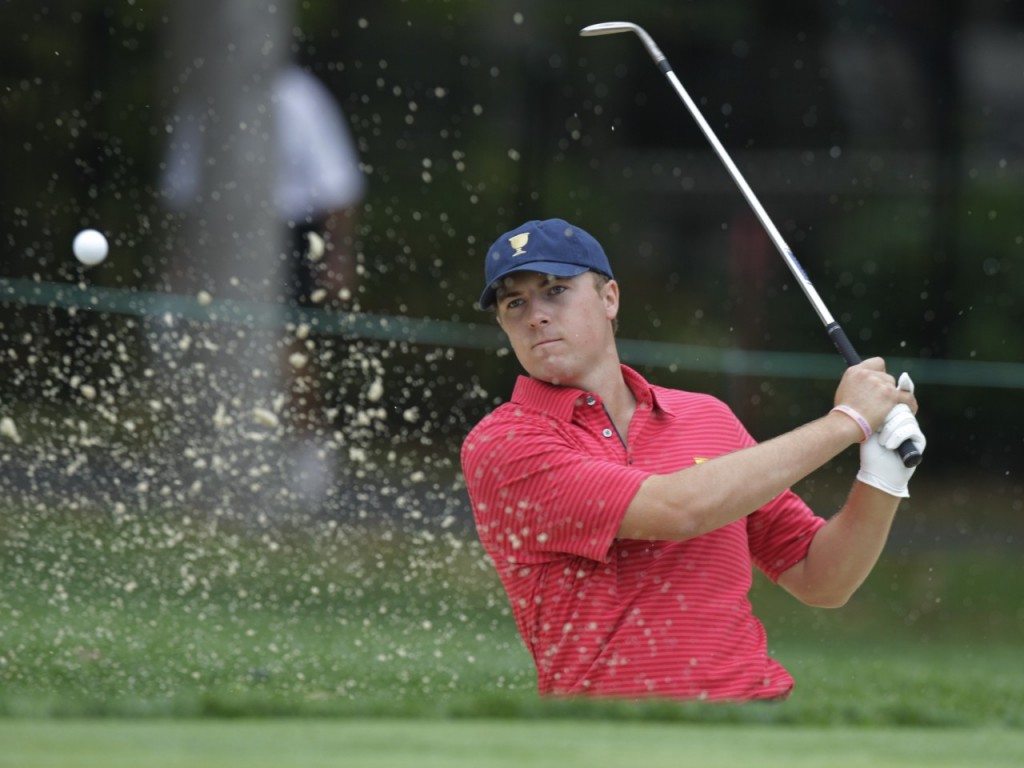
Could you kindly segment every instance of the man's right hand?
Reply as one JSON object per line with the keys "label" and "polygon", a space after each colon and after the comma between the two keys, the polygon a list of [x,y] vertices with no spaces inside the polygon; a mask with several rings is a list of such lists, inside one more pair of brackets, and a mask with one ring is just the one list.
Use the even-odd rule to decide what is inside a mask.
{"label": "man's right hand", "polygon": [[834,404],[848,407],[860,414],[870,426],[873,432],[877,432],[895,406],[902,403],[909,407],[912,413],[916,413],[917,403],[912,392],[898,388],[895,377],[885,371],[885,364],[882,358],[874,357],[848,368],[845,372],[836,391]]}

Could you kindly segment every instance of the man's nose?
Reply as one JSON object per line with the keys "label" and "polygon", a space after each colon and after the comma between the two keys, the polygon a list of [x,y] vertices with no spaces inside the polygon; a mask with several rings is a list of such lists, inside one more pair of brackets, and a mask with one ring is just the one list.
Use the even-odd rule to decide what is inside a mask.
{"label": "man's nose", "polygon": [[549,323],[550,320],[548,315],[543,306],[539,302],[534,302],[531,307],[528,320],[531,327],[541,327]]}

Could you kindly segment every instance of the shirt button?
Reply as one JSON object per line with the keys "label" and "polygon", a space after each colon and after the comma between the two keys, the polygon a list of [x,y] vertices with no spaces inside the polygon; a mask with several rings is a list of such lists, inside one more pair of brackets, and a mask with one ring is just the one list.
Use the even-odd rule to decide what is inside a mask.
{"label": "shirt button", "polygon": [[602,431],[602,434],[605,438],[609,438],[613,436],[613,432],[611,428],[606,428]]}
{"label": "shirt button", "polygon": [[592,406],[596,404],[596,398],[592,395],[588,395],[585,401],[588,406]]}

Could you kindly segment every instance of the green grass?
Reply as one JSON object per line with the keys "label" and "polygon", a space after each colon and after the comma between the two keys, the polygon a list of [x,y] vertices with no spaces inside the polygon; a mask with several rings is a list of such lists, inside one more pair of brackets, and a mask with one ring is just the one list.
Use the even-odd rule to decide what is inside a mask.
{"label": "green grass", "polygon": [[715,768],[721,766],[869,768],[1017,767],[1024,752],[1024,732],[992,729],[830,728],[707,725],[561,721],[552,723],[515,721],[333,720],[236,721],[152,721],[129,723],[121,721],[0,721],[0,768],[39,768],[278,768],[283,765],[320,766],[451,768],[509,768],[580,765],[590,768],[620,768],[625,765]]}
{"label": "green grass", "polygon": [[348,526],[315,519],[239,524],[167,510],[57,510],[42,508],[8,510],[0,518],[0,714],[18,719],[89,718],[415,717],[432,719],[513,718],[527,721],[527,728],[549,721],[577,721],[815,726],[899,726],[1024,728],[1024,665],[1020,665],[1024,619],[1016,560],[996,553],[888,554],[855,600],[841,611],[816,611],[800,605],[762,579],[752,597],[768,628],[773,652],[793,673],[798,683],[791,700],[781,704],[725,705],[541,700],[535,694],[532,664],[522,646],[496,578],[470,533],[425,522],[414,528],[407,525]]}

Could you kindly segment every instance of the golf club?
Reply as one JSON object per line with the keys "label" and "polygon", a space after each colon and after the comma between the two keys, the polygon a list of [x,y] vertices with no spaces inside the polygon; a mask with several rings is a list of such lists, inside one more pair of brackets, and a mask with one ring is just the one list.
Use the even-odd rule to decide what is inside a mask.
{"label": "golf club", "polygon": [[[628,22],[607,22],[587,26],[580,31],[581,36],[594,36],[632,32],[637,35],[660,70],[671,83],[721,160],[758,218],[823,323],[830,338],[849,367],[862,361],[844,331],[833,317],[800,264],[735,164],[672,69],[667,59],[647,32],[638,25]],[[898,452],[905,466],[910,467],[916,466],[921,462],[922,454],[908,438],[898,447]]]}

